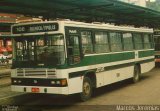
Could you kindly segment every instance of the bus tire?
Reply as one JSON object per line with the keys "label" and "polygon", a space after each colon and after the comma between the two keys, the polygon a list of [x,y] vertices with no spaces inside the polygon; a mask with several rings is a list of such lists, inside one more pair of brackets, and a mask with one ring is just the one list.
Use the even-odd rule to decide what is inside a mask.
{"label": "bus tire", "polygon": [[137,83],[140,79],[140,68],[137,64],[134,68],[133,83]]}
{"label": "bus tire", "polygon": [[82,93],[81,91],[80,96],[81,101],[86,101],[91,98],[92,94],[92,89],[93,89],[91,80],[89,79],[91,78],[85,77],[84,77],[82,89]]}

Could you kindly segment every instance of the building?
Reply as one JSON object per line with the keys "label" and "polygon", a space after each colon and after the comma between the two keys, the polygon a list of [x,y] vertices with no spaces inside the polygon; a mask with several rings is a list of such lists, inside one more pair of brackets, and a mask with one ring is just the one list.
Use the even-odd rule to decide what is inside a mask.
{"label": "building", "polygon": [[119,0],[121,1],[129,3],[134,5],[138,5],[144,7],[146,7],[146,0]]}
{"label": "building", "polygon": [[10,25],[16,23],[16,19],[17,15],[14,14],[0,13],[0,36],[10,36]]}

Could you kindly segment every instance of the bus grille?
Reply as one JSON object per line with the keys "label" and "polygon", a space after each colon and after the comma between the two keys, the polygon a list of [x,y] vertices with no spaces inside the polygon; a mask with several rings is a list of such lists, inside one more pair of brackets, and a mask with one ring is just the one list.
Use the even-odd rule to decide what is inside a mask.
{"label": "bus grille", "polygon": [[26,77],[24,76],[30,77],[34,77],[32,76],[37,77],[55,77],[56,75],[56,70],[54,69],[17,69],[17,76],[23,76]]}

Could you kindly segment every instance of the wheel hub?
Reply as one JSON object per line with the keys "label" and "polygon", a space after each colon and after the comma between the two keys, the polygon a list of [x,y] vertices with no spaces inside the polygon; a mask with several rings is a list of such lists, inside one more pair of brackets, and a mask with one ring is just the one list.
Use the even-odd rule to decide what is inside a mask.
{"label": "wheel hub", "polygon": [[89,95],[90,93],[90,87],[89,83],[85,82],[84,85],[83,90],[85,95]]}

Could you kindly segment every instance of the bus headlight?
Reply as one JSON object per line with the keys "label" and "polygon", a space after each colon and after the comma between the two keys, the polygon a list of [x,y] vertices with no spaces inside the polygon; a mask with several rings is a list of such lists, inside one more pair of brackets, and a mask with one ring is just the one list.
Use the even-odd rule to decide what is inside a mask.
{"label": "bus headlight", "polygon": [[19,80],[18,83],[21,83],[23,81]]}
{"label": "bus headlight", "polygon": [[54,86],[67,86],[67,79],[62,79],[60,80],[54,80],[50,81],[50,84]]}
{"label": "bus headlight", "polygon": [[14,80],[13,83],[17,83],[17,80]]}
{"label": "bus headlight", "polygon": [[60,81],[56,81],[56,84],[59,85],[60,85],[61,82]]}

